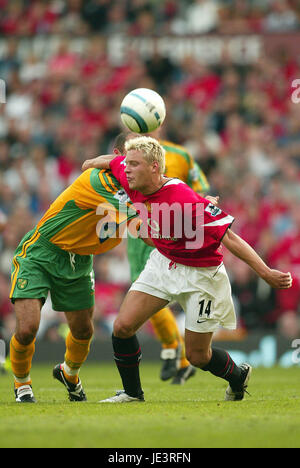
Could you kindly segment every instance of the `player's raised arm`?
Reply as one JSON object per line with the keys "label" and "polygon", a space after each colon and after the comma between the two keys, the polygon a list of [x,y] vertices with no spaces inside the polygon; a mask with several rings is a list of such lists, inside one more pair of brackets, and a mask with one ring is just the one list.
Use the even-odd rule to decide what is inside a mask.
{"label": "player's raised arm", "polygon": [[116,157],[116,153],[112,155],[101,155],[95,158],[86,160],[83,164],[82,166],[82,170],[84,171],[91,168],[104,169],[109,169],[110,167],[109,165],[112,160]]}
{"label": "player's raised arm", "polygon": [[284,273],[280,271],[269,268],[249,244],[232,231],[229,228],[224,237],[222,242],[231,253],[245,262],[263,279],[272,287],[278,289],[286,289],[291,287],[292,283],[292,278],[290,273]]}

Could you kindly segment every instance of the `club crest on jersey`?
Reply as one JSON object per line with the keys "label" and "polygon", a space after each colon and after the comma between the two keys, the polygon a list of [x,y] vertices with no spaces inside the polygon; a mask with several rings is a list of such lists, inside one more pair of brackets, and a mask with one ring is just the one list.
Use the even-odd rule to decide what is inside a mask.
{"label": "club crest on jersey", "polygon": [[216,206],[211,203],[205,208],[205,211],[209,213],[214,217],[215,217],[221,214],[222,212],[222,210]]}
{"label": "club crest on jersey", "polygon": [[28,281],[27,279],[19,278],[17,282],[17,285],[18,289],[22,290],[26,289],[27,285],[28,285]]}
{"label": "club crest on jersey", "polygon": [[114,199],[115,197],[120,203],[125,204],[125,203],[130,202],[130,200],[125,190],[121,189],[114,195]]}

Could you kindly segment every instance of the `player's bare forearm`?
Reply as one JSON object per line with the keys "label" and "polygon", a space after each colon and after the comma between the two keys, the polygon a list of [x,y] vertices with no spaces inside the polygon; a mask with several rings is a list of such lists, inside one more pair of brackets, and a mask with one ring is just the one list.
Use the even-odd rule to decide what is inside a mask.
{"label": "player's bare forearm", "polygon": [[291,273],[285,273],[269,268],[261,258],[250,245],[231,230],[229,228],[224,237],[222,242],[231,253],[245,262],[263,279],[272,287],[278,289],[283,289],[291,287],[292,283]]}
{"label": "player's bare forearm", "polygon": [[236,234],[230,229],[228,229],[224,237],[222,242],[225,246],[231,253],[245,262],[251,267],[252,267],[257,274],[262,277],[267,275],[269,268],[265,263],[258,255],[250,245]]}
{"label": "player's bare forearm", "polygon": [[91,168],[104,169],[108,170],[109,168],[110,170],[110,163],[116,156],[116,154],[112,155],[102,155],[95,158],[84,161],[83,165],[82,166],[82,170],[84,171]]}

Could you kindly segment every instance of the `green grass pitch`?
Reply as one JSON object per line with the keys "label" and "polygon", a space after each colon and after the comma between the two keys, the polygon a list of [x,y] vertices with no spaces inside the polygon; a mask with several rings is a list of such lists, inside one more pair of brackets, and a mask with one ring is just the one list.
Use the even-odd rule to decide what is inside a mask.
{"label": "green grass pitch", "polygon": [[114,364],[86,364],[81,371],[81,377],[89,401],[85,403],[72,403],[68,401],[64,387],[52,378],[52,365],[34,365],[31,373],[35,395],[38,403],[34,405],[19,405],[14,402],[11,375],[0,375],[0,448],[22,447],[31,448],[77,447],[82,448],[179,448],[244,447],[300,447],[300,367],[288,368],[254,369],[249,386],[250,397],[247,394],[243,402],[223,402],[226,382],[200,371],[183,386],[175,386],[159,380],[159,363],[144,362],[141,366],[141,373],[146,402],[119,405],[99,404],[99,400],[113,395],[115,390],[120,389],[120,380]]}

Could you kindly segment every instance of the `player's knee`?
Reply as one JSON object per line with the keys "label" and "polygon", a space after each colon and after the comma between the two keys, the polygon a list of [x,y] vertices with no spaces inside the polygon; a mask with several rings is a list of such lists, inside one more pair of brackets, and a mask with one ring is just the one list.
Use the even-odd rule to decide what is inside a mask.
{"label": "player's knee", "polygon": [[92,321],[84,323],[79,327],[76,327],[75,331],[73,328],[72,332],[72,336],[73,335],[75,339],[82,340],[87,340],[91,339],[94,333],[94,328],[93,323]]}
{"label": "player's knee", "polygon": [[209,362],[211,358],[211,356],[209,350],[190,350],[186,352],[186,356],[188,360],[192,365],[196,367],[201,368],[205,367]]}
{"label": "player's knee", "polygon": [[34,340],[37,334],[38,330],[38,325],[34,324],[27,324],[21,327],[16,331],[15,336],[18,342],[23,345],[26,346],[32,343]]}
{"label": "player's knee", "polygon": [[128,338],[134,335],[136,330],[134,329],[130,323],[124,320],[120,319],[117,318],[114,323],[113,333],[115,337],[122,338]]}

